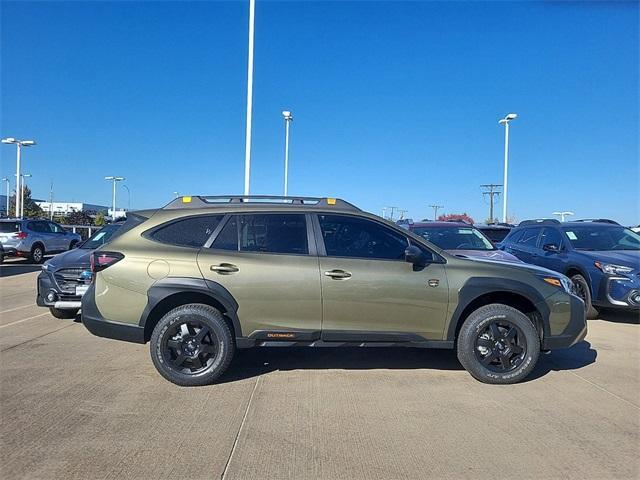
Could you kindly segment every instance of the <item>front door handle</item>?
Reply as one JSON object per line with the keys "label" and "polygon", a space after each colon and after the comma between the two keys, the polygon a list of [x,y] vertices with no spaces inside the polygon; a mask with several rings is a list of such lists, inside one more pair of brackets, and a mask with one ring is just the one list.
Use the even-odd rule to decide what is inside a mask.
{"label": "front door handle", "polygon": [[239,268],[232,264],[226,263],[222,263],[218,265],[212,265],[210,266],[210,270],[215,272],[219,274],[231,274],[235,273],[239,271]]}
{"label": "front door handle", "polygon": [[352,276],[350,272],[344,271],[345,270],[333,269],[335,270],[325,271],[324,273],[325,275],[334,279],[347,279],[351,277]]}

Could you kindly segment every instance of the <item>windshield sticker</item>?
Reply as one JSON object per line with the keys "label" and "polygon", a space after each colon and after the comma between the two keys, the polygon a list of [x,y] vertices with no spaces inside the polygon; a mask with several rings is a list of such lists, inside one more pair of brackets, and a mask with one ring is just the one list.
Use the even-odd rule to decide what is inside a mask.
{"label": "windshield sticker", "polygon": [[92,240],[93,241],[99,241],[105,234],[105,232],[101,232],[97,234],[96,235]]}
{"label": "windshield sticker", "polygon": [[577,240],[577,237],[574,232],[570,231],[567,231],[566,233],[569,239],[572,240]]}

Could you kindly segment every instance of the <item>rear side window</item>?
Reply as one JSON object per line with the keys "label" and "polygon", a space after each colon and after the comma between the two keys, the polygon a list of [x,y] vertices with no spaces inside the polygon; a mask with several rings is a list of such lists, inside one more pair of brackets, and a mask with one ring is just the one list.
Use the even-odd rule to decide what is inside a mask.
{"label": "rear side window", "polygon": [[173,245],[179,246],[200,248],[206,242],[222,219],[222,215],[203,215],[205,216],[191,217],[176,221],[160,228],[151,234],[151,238],[156,241]]}
{"label": "rear side window", "polygon": [[530,229],[526,229],[517,244],[535,247],[537,243],[537,239],[541,228],[532,228]]}
{"label": "rear side window", "polygon": [[523,233],[523,230],[512,230],[507,236],[504,241],[506,243],[517,243],[521,237]]}
{"label": "rear side window", "polygon": [[228,222],[212,244],[212,248],[235,251],[289,254],[309,254],[305,214],[249,214],[233,216]]}

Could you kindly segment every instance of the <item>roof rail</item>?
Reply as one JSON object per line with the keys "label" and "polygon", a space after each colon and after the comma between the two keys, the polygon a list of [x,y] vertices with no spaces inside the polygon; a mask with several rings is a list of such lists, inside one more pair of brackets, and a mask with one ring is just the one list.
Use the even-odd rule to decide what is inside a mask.
{"label": "roof rail", "polygon": [[532,219],[530,220],[525,220],[519,223],[518,226],[535,225],[556,225],[561,223],[559,220],[555,219]]}
{"label": "roof rail", "polygon": [[299,206],[338,209],[345,210],[360,211],[360,209],[352,204],[341,199],[326,197],[308,197],[286,196],[252,195],[254,196],[231,195],[219,196],[199,196],[182,196],[178,197],[163,207],[163,209],[184,209],[209,208],[218,207],[226,205],[243,205],[250,204],[259,205],[263,204],[274,205]]}
{"label": "roof rail", "polygon": [[600,218],[598,219],[581,219],[571,221],[573,222],[584,222],[603,223],[612,224],[616,225],[620,225],[619,223],[613,220],[609,219]]}

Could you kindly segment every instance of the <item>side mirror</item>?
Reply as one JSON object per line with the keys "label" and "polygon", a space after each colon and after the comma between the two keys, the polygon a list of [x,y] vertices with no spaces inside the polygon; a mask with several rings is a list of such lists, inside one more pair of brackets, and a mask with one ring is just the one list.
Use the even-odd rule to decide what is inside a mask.
{"label": "side mirror", "polygon": [[554,244],[546,244],[543,246],[543,250],[553,253],[558,253],[560,250],[559,246]]}
{"label": "side mirror", "polygon": [[405,253],[405,261],[414,265],[415,266],[423,266],[427,264],[425,256],[421,250],[417,246],[411,245],[406,248]]}

